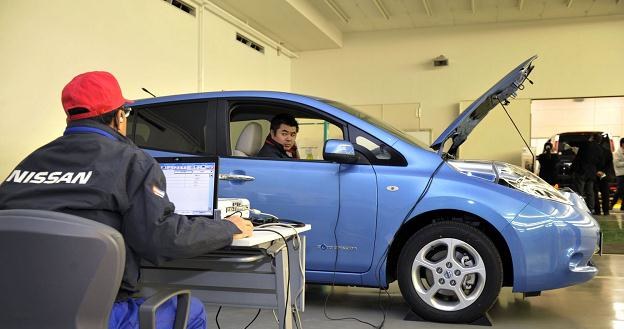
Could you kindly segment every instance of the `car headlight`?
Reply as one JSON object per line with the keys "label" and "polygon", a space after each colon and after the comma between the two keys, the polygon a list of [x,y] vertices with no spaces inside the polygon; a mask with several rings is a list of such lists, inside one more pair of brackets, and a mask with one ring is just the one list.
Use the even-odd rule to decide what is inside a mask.
{"label": "car headlight", "polygon": [[536,197],[555,201],[571,205],[573,204],[562,194],[552,186],[531,172],[517,166],[505,163],[495,162],[493,164],[498,174],[498,183],[504,185],[514,188]]}
{"label": "car headlight", "polygon": [[459,172],[466,175],[483,179],[515,189],[536,197],[550,200],[572,205],[573,203],[561,193],[553,187],[531,172],[514,165],[500,162],[470,161],[450,160],[446,162]]}

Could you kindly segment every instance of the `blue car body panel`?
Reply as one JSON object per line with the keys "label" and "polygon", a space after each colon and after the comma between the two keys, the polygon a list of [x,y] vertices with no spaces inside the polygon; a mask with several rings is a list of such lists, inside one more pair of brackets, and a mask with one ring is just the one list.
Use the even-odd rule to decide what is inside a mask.
{"label": "blue car body panel", "polygon": [[599,229],[598,223],[586,212],[567,204],[548,202],[537,199],[531,202],[512,222],[505,232],[511,247],[515,274],[514,291],[538,291],[567,286],[587,281],[597,274],[596,268],[587,265],[595,250]]}
{"label": "blue car body panel", "polygon": [[[155,104],[182,102],[200,102],[212,99],[268,99],[290,102],[339,119],[371,135],[390,146],[404,157],[406,165],[339,164],[326,161],[297,161],[235,157],[221,154],[219,174],[237,174],[255,177],[250,181],[219,181],[219,197],[237,197],[249,199],[253,208],[284,218],[297,220],[312,224],[312,230],[307,233],[306,277],[308,282],[385,287],[387,283],[388,248],[405,225],[429,213],[443,211],[469,214],[486,222],[499,233],[511,256],[514,291],[528,292],[558,288],[586,281],[593,277],[597,270],[588,263],[598,240],[599,226],[586,210],[575,205],[539,198],[498,183],[491,177],[470,176],[458,171],[435,152],[415,145],[361,118],[313,97],[280,92],[239,91],[191,94],[137,100],[133,106],[139,108]],[[498,83],[521,83],[526,76],[518,75],[531,66],[531,58]],[[439,148],[446,140],[464,129],[461,122],[454,122],[434,144]],[[514,91],[498,84],[481,98],[486,99],[491,93],[508,94]],[[153,156],[170,156],[178,153],[148,150]]]}

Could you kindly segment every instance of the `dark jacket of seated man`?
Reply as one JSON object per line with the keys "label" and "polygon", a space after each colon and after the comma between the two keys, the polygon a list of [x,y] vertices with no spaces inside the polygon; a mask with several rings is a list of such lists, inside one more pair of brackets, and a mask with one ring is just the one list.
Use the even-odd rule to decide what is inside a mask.
{"label": "dark jacket of seated man", "polygon": [[266,136],[265,143],[258,153],[256,157],[283,158],[292,158],[299,159],[299,156],[296,144],[296,138],[299,128],[298,123],[292,115],[288,114],[277,114],[271,121],[270,133]]}
{"label": "dark jacket of seated man", "polygon": [[[39,148],[19,163],[0,186],[0,209],[33,209],[57,211],[82,217],[106,224],[118,230],[124,238],[126,251],[125,269],[117,299],[124,300],[137,294],[141,258],[157,264],[171,259],[193,257],[228,245],[244,231],[251,231],[251,224],[239,218],[235,220],[215,220],[200,217],[192,218],[174,213],[175,207],[166,194],[166,183],[164,175],[158,163],[125,136],[128,111],[124,106],[128,101],[122,97],[117,81],[108,72],[89,72],[74,78],[63,91],[63,103],[68,119],[68,124],[63,136]],[[97,100],[98,94],[107,96]]]}

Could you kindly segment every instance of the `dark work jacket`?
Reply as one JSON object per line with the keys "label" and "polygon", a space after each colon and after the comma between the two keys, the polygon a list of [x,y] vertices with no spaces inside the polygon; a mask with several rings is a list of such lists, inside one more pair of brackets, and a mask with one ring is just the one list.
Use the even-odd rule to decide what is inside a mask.
{"label": "dark work jacket", "polygon": [[557,179],[556,172],[556,166],[559,161],[559,157],[558,154],[548,153],[542,153],[536,157],[540,164],[539,176],[550,185],[554,185]]}
{"label": "dark work jacket", "polygon": [[284,149],[282,145],[276,142],[271,138],[269,134],[265,140],[263,147],[261,148],[256,156],[258,157],[277,158],[298,158],[298,152],[295,146],[294,150],[293,157],[289,156]]}
{"label": "dark work jacket", "polygon": [[603,154],[602,149],[597,142],[587,142],[581,146],[572,163],[572,172],[576,175],[585,179],[594,179],[599,168],[603,162]]}
{"label": "dark work jacket", "polygon": [[74,133],[60,137],[35,151],[22,161],[0,186],[0,209],[36,209],[56,211],[75,215],[106,224],[120,231],[124,238],[126,250],[126,263],[118,299],[123,299],[138,293],[137,285],[140,275],[139,265],[141,257],[155,264],[171,259],[193,257],[231,244],[233,234],[241,232],[232,222],[198,217],[192,219],[174,213],[174,204],[170,202],[166,194],[165,177],[158,163],[130,140],[109,127],[91,120],[82,120],[70,124],[68,128],[83,126],[96,132]]}
{"label": "dark work jacket", "polygon": [[603,160],[601,164],[598,168],[598,170],[603,172],[604,173],[609,177],[615,177],[614,165],[613,160],[613,155],[610,150],[610,146],[607,145],[606,147],[601,147],[602,153],[602,160]]}

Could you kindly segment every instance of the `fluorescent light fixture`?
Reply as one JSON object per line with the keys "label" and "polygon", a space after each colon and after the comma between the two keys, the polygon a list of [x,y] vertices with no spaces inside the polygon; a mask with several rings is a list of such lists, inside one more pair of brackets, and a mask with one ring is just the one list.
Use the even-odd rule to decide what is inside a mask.
{"label": "fluorescent light fixture", "polygon": [[383,4],[382,0],[372,0],[378,10],[383,17],[387,20],[391,19],[390,18],[390,16],[387,9],[386,9],[384,4]]}
{"label": "fluorescent light fixture", "polygon": [[428,16],[432,16],[432,13],[428,0],[422,0],[423,5]]}
{"label": "fluorescent light fixture", "polygon": [[345,23],[349,23],[350,18],[349,17],[334,1],[335,0],[324,0],[325,2],[336,15]]}

